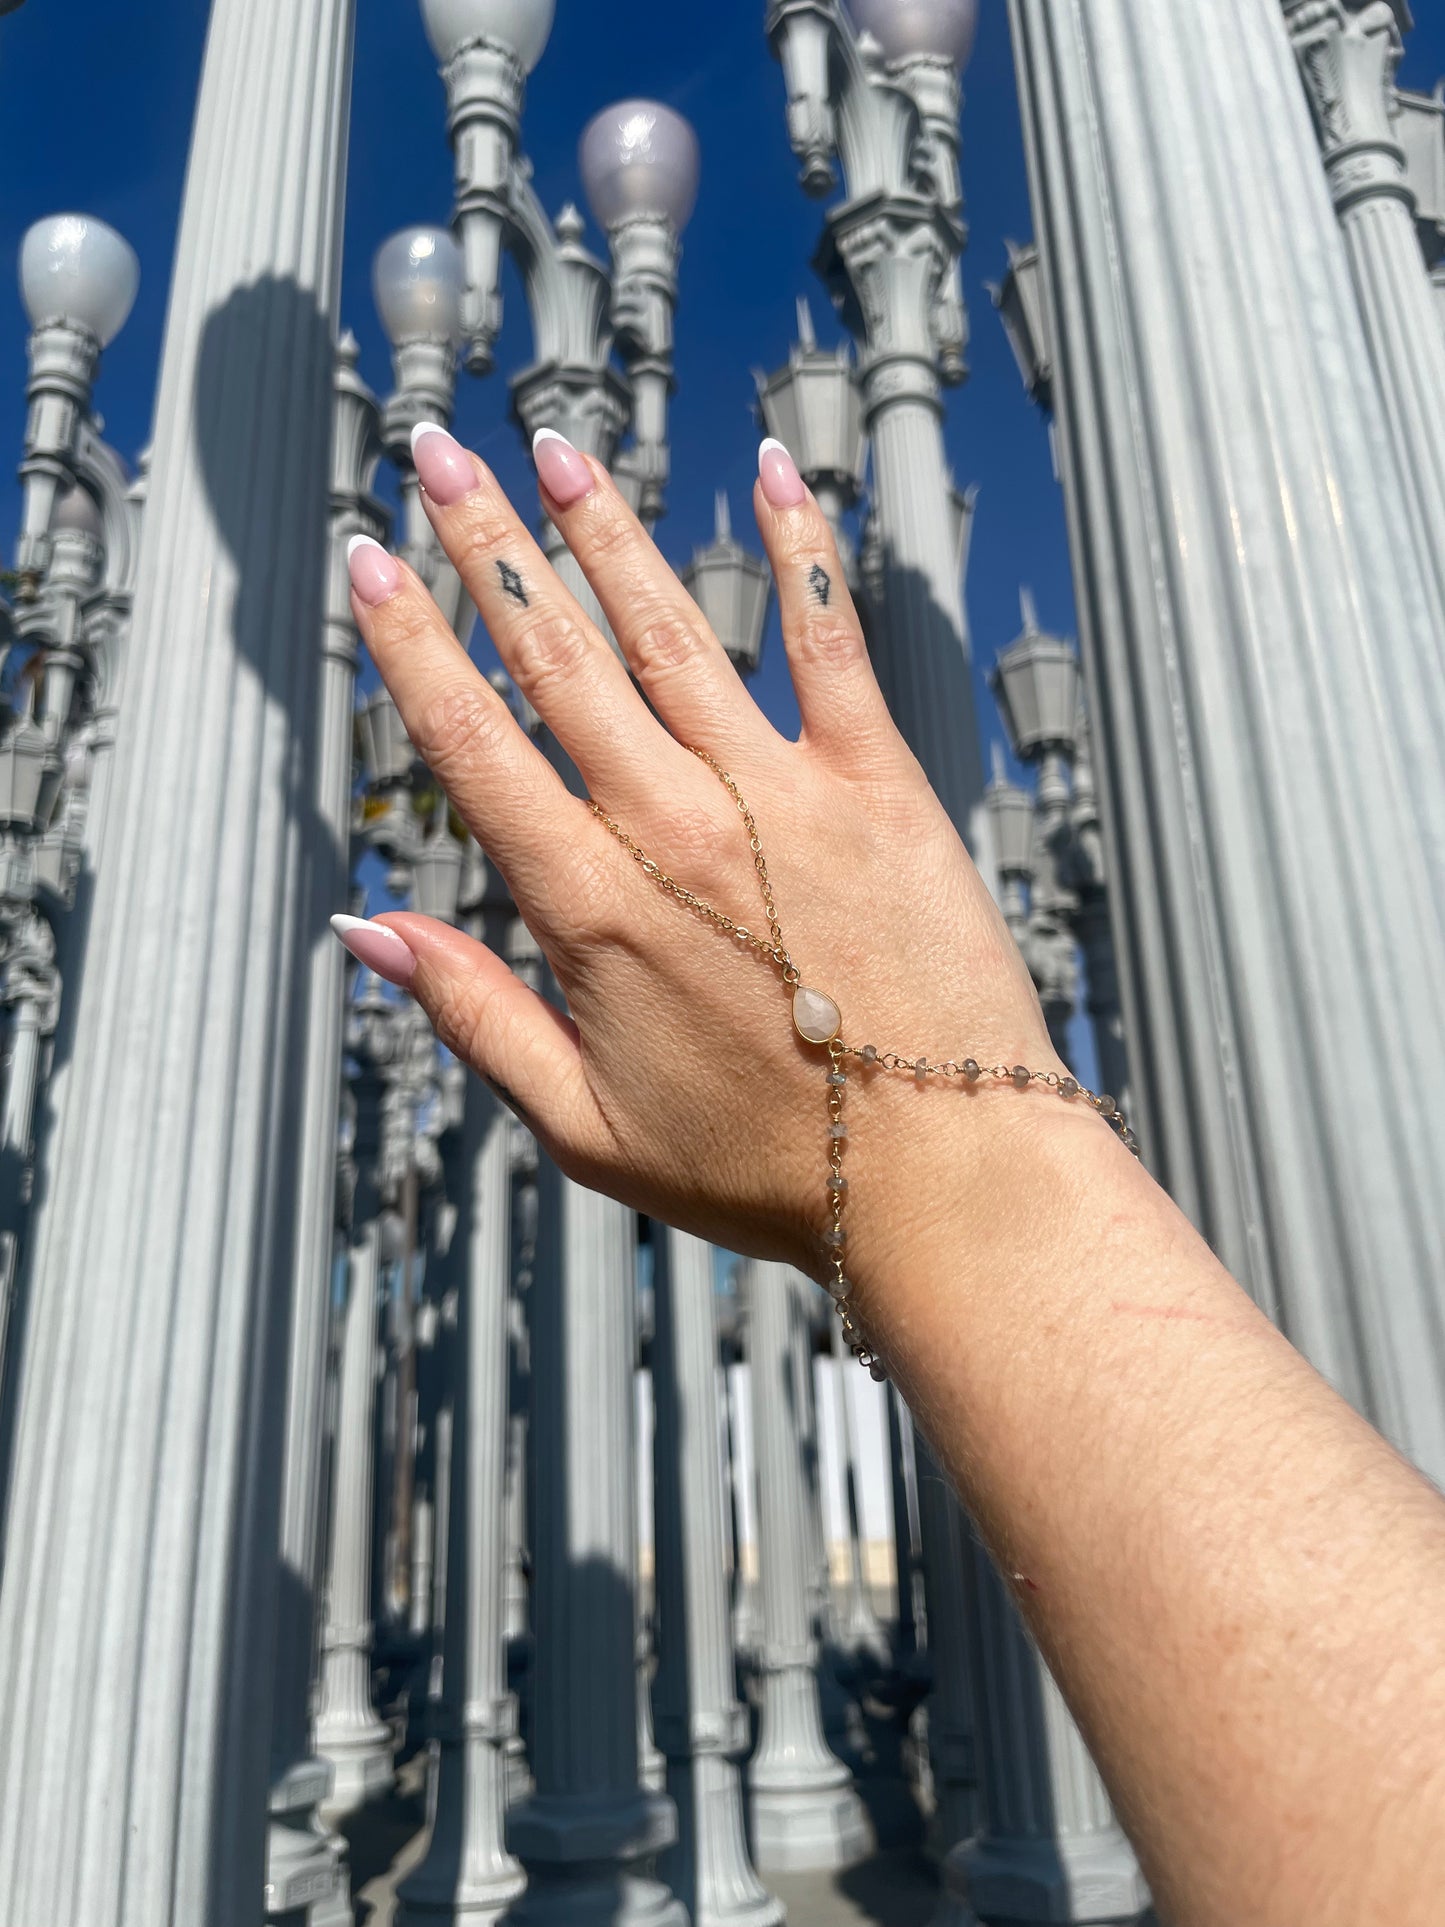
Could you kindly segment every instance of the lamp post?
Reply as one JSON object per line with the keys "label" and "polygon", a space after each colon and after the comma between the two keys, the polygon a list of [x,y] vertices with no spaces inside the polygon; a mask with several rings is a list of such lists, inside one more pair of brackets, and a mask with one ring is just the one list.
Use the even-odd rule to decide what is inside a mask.
{"label": "lamp post", "polygon": [[1439,326],[1437,302],[1421,258],[1415,223],[1417,203],[1398,132],[1399,112],[1393,81],[1403,50],[1397,7],[1386,0],[1349,5],[1346,0],[1281,0],[1309,103],[1356,291],[1366,344],[1383,405],[1381,426],[1396,461],[1406,509],[1406,528],[1433,605],[1435,679],[1443,695],[1434,712],[1436,724],[1445,723],[1445,334]]}
{"label": "lamp post", "polygon": [[785,72],[790,136],[808,192],[828,191],[841,160],[845,194],[828,213],[818,267],[858,345],[864,424],[873,449],[873,527],[884,609],[874,646],[879,675],[895,717],[958,829],[966,834],[983,788],[959,565],[958,519],[942,438],[941,385],[963,379],[967,325],[958,266],[965,236],[958,168],[959,74],[972,46],[975,0],[870,0],[854,10],[858,32],[836,0],[771,0],[768,34]]}
{"label": "lamp post", "polygon": [[[336,1135],[342,1088],[345,958],[326,925],[331,908],[345,899],[351,845],[353,716],[358,643],[351,612],[346,553],[352,535],[385,536],[387,516],[371,492],[381,454],[376,401],[358,374],[359,346],[348,332],[336,346],[333,373],[330,497],[312,801],[317,827],[306,922],[311,937],[306,1002],[295,1269],[292,1294],[280,1541],[281,1572],[275,1666],[268,1880],[284,1908],[291,1893],[320,1893],[328,1876],[334,1877],[333,1918],[349,1911],[332,1844],[319,1836],[312,1817],[319,1805],[343,1811],[352,1791],[352,1762],[339,1751],[341,1786],[333,1786],[326,1754],[313,1745],[311,1710],[322,1555],[321,1515],[325,1379],[336,1249]],[[312,1927],[322,1927],[314,1901]]]}
{"label": "lamp post", "polygon": [[1405,176],[1414,199],[1415,226],[1428,271],[1441,324],[1445,328],[1445,83],[1438,83],[1431,96],[1404,89],[1395,89],[1396,134],[1405,157]]}
{"label": "lamp post", "polygon": [[850,348],[845,344],[833,352],[819,348],[809,302],[800,297],[797,304],[798,335],[786,367],[768,376],[755,374],[759,408],[767,433],[787,447],[829,523],[851,585],[857,585],[856,557],[843,517],[856,506],[862,492],[868,446],[862,418],[863,406]]}
{"label": "lamp post", "polygon": [[1079,902],[1069,886],[1070,776],[1080,711],[1080,667],[1071,645],[1040,630],[1031,593],[1021,592],[1022,631],[999,655],[990,681],[1016,756],[1038,769],[1034,799],[1033,868],[1029,913],[1022,945],[1037,986],[1055,1050],[1068,1057],[1068,1028],[1078,1001],[1075,924]]}
{"label": "lamp post", "polygon": [[[1056,421],[1138,1123],[1144,1156],[1222,1258],[1307,1356],[1433,1478],[1445,1479],[1445,1383],[1435,1342],[1445,1129],[1431,1097],[1393,1069],[1445,1048],[1438,984],[1445,860],[1438,620],[1418,562],[1397,462],[1382,433],[1382,409],[1293,51],[1279,18],[1255,0],[1181,0],[1163,12],[1141,0],[1101,0],[1090,8],[1011,0],[1030,181],[1054,348]],[[1345,1035],[1353,1068],[1349,1107],[1335,1102],[1332,1070]],[[1270,197],[1216,194],[1216,161],[1233,181],[1270,180]]]}
{"label": "lamp post", "polygon": [[631,394],[633,441],[615,464],[619,479],[645,525],[651,529],[663,513],[668,476],[667,407],[673,388],[673,322],[677,300],[680,235],[696,204],[700,166],[698,143],[689,122],[657,101],[631,99],[602,110],[586,127],[579,146],[579,168],[592,212],[608,234],[612,258],[612,319]]}
{"label": "lamp post", "polygon": [[753,1841],[760,1870],[843,1869],[866,1857],[872,1846],[872,1828],[847,1766],[830,1751],[824,1737],[816,1664],[816,1550],[808,1516],[811,1503],[801,1441],[804,1413],[813,1396],[801,1373],[811,1368],[811,1338],[803,1282],[785,1266],[755,1262],[748,1266],[748,1356],[755,1459],[760,1500],[758,1524],[762,1633],[757,1658],[762,1687],[761,1731],[748,1776]]}
{"label": "lamp post", "polygon": [[473,374],[489,373],[502,319],[500,271],[507,226],[511,174],[518,146],[526,77],[544,53],[554,16],[554,0],[422,0],[422,17],[433,51],[441,62],[448,104],[448,131],[455,157],[456,183],[455,221],[464,267],[460,315],[466,364]]}
{"label": "lamp post", "polygon": [[[105,1918],[128,1927],[204,1918],[220,1927],[255,1919],[263,1888],[270,1726],[278,1561],[283,1429],[268,1420],[263,1387],[284,1377],[296,1235],[294,1196],[304,1080],[305,864],[315,852],[308,786],[317,736],[335,297],[352,26],[351,0],[214,0],[160,371],[152,477],[137,577],[134,630],[151,644],[129,678],[73,1023],[73,1061],[27,1243],[31,1336],[16,1409],[0,1637],[15,1660],[0,1688],[7,1733],[0,1840],[0,1914]],[[76,371],[88,367],[115,314],[65,315],[52,325]],[[66,410],[48,393],[38,405],[35,457],[64,454]],[[34,566],[54,472],[37,465],[27,515],[27,565]]]}
{"label": "lamp post", "polygon": [[102,351],[119,332],[131,310],[139,284],[139,264],[129,244],[108,225],[90,216],[75,213],[52,216],[29,228],[22,243],[20,269],[22,295],[33,328],[29,340],[28,414],[22,467],[23,505],[17,564],[22,600],[35,596],[49,557],[50,521],[56,498],[75,478],[75,456]]}
{"label": "lamp post", "polygon": [[454,408],[457,346],[462,326],[462,259],[456,243],[448,230],[422,226],[405,228],[388,239],[377,252],[373,266],[373,293],[378,315],[392,347],[395,387],[381,415],[381,444],[399,476],[403,502],[403,538],[397,552],[429,583],[441,552],[423,508],[411,451],[411,432],[423,420],[449,425]]}

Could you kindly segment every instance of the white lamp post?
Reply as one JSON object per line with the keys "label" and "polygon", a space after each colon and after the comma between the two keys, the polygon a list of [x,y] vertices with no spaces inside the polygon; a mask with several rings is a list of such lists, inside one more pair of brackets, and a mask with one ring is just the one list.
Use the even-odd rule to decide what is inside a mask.
{"label": "white lamp post", "polygon": [[22,600],[35,596],[47,561],[50,519],[57,494],[74,480],[74,456],[101,353],[129,317],[139,283],[139,263],[129,244],[104,222],[83,214],[66,213],[37,222],[25,233],[20,256],[20,289],[32,327],[29,345],[28,415],[21,475],[25,499],[17,560]]}
{"label": "white lamp post", "polygon": [[959,564],[958,511],[942,441],[941,385],[963,379],[967,326],[958,267],[965,234],[958,166],[959,72],[972,44],[975,0],[873,0],[856,15],[861,36],[837,0],[771,0],[767,31],[785,72],[790,135],[808,192],[827,188],[839,159],[845,176],[845,199],[828,213],[818,265],[858,345],[864,425],[873,443],[874,509],[869,535],[876,553],[882,609],[872,645],[890,707],[957,827],[967,835],[982,786]]}
{"label": "white lamp post", "polygon": [[422,420],[450,424],[454,407],[457,347],[462,327],[463,267],[461,252],[448,229],[413,225],[394,234],[378,249],[373,266],[373,293],[377,311],[392,348],[395,388],[380,417],[382,446],[399,475],[403,502],[403,527],[399,553],[428,581],[440,550],[422,506],[410,446],[411,431]]}
{"label": "white lamp post", "polygon": [[666,409],[673,386],[673,332],[681,233],[695,208],[701,161],[696,136],[689,123],[673,110],[655,101],[631,98],[603,110],[588,124],[579,145],[579,168],[592,212],[608,233],[613,265],[612,319],[631,388],[634,441],[615,466],[643,521],[651,527],[662,514],[668,473]]}
{"label": "white lamp post", "polygon": [[545,50],[554,15],[554,0],[422,0],[423,21],[432,47],[441,63],[448,99],[448,129],[455,157],[455,222],[465,264],[461,315],[467,365],[472,373],[488,373],[501,323],[500,269],[508,212],[509,179],[518,144],[525,79]]}

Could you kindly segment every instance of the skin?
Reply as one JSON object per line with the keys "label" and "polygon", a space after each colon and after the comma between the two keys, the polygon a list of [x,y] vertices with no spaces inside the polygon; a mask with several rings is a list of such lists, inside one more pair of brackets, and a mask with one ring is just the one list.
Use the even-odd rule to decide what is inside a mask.
{"label": "skin", "polygon": [[[1100,1117],[1039,1087],[929,1083],[853,1070],[847,1090],[848,1261],[858,1315],[982,1530],[1087,1738],[1167,1919],[1177,1927],[1423,1927],[1445,1908],[1445,1504],[1279,1336]],[[978,874],[885,710],[827,526],[814,501],[754,508],[776,579],[803,733],[789,743],[759,713],[705,622],[599,466],[581,502],[542,501],[587,574],[627,661],[625,667],[562,586],[487,469],[476,461],[474,492],[428,511],[515,681],[576,765],[592,797],[683,885],[756,929],[761,906],[746,837],[733,801],[685,745],[705,747],[734,778],[756,817],[786,942],[803,978],[839,1001],[849,1043],[1060,1071],[1024,964]],[[404,569],[395,594],[354,614],[411,736],[508,884],[568,1000],[565,1016],[520,983],[498,957],[451,928],[408,913],[384,917],[418,959],[411,987],[444,1042],[519,1106],[563,1171],[656,1217],[742,1252],[785,1260],[823,1279],[826,1054],[797,1038],[777,970],[665,896],[551,768],[450,634],[420,581]]]}

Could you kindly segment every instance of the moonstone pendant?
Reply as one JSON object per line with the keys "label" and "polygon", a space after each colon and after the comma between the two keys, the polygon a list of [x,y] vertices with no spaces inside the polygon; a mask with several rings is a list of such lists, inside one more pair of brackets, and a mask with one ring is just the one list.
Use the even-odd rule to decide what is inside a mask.
{"label": "moonstone pendant", "polygon": [[792,1007],[793,1020],[800,1037],[813,1044],[827,1044],[836,1037],[841,1025],[841,1015],[838,1005],[827,994],[800,985],[794,991]]}

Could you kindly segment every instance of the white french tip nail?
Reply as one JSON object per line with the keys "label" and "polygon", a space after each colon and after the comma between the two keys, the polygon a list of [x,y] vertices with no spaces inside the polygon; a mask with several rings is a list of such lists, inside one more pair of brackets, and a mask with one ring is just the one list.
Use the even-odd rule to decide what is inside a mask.
{"label": "white french tip nail", "polygon": [[449,434],[449,432],[443,425],[432,421],[423,421],[417,423],[413,428],[410,435],[410,444],[413,455],[421,437],[429,433]]}
{"label": "white french tip nail", "polygon": [[567,446],[572,446],[560,432],[550,427],[542,427],[537,430],[532,439],[532,447],[534,452],[539,443],[548,440],[556,440],[562,442]]}
{"label": "white french tip nail", "polygon": [[775,438],[767,437],[760,444],[758,454],[760,460],[768,452],[776,450],[787,456],[789,452],[784,444]]}
{"label": "white french tip nail", "polygon": [[[333,913],[329,920],[330,928],[340,939],[353,930],[365,926],[370,920],[345,913]],[[361,540],[366,538],[356,538]]]}
{"label": "white french tip nail", "polygon": [[381,544],[367,534],[358,533],[353,535],[348,541],[347,550],[348,563],[358,549],[364,547],[373,547],[380,548]]}

